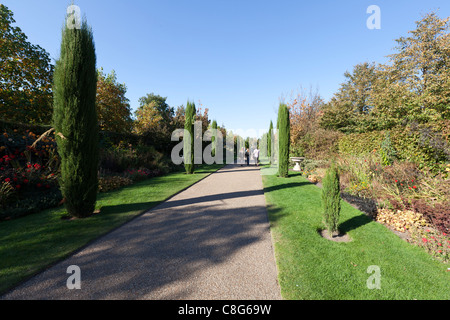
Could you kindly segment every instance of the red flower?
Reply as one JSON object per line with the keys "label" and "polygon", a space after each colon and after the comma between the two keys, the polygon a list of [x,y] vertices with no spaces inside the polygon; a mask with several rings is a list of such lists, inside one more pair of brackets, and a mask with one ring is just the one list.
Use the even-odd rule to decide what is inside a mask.
{"label": "red flower", "polygon": [[26,184],[30,182],[29,181],[28,179],[24,179],[23,182],[24,183]]}
{"label": "red flower", "polygon": [[414,185],[413,188],[416,189],[417,189],[417,186]]}
{"label": "red flower", "polygon": [[399,180],[395,180],[395,183],[399,182],[397,181]]}
{"label": "red flower", "polygon": [[5,181],[6,182],[10,182],[12,180],[10,178],[6,178]]}
{"label": "red flower", "polygon": [[15,177],[13,179],[14,182],[17,182],[18,179]]}
{"label": "red flower", "polygon": [[20,185],[16,185],[16,189],[20,189],[22,187]]}
{"label": "red flower", "polygon": [[42,186],[41,182],[40,184],[39,182],[36,186],[39,188],[43,187]]}
{"label": "red flower", "polygon": [[425,244],[426,243],[429,241],[425,238],[422,238],[422,240]]}

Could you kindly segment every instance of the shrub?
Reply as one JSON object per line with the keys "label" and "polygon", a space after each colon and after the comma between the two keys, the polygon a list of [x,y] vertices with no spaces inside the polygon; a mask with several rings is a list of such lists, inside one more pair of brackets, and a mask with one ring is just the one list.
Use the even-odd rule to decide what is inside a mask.
{"label": "shrub", "polygon": [[28,192],[20,197],[20,200],[12,203],[7,204],[0,213],[0,220],[12,219],[35,213],[49,208],[55,207],[61,202],[62,198],[61,192],[56,188],[47,188],[43,185],[42,190]]}
{"label": "shrub", "polygon": [[333,163],[327,171],[324,178],[322,182],[323,186],[322,191],[322,203],[323,207],[324,221],[326,228],[330,234],[330,235],[337,232],[341,206],[339,174],[335,164]]}

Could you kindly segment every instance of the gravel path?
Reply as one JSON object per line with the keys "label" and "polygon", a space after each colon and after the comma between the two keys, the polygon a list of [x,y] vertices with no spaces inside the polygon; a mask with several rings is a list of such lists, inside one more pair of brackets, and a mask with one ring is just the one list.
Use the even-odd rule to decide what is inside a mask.
{"label": "gravel path", "polygon": [[[277,280],[277,273],[259,167],[250,166],[229,165],[137,218],[94,242],[79,252],[29,280],[0,298],[7,299],[191,299],[251,300],[281,299],[280,290]],[[68,290],[66,283],[68,278],[67,267],[75,264],[81,269],[81,289]]]}

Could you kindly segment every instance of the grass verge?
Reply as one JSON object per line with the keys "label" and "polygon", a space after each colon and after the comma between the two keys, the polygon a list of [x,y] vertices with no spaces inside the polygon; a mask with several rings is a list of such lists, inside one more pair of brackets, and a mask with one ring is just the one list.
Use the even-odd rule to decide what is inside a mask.
{"label": "grass verge", "polygon": [[[321,190],[300,175],[292,173],[289,178],[281,178],[271,175],[263,175],[264,188],[273,238],[282,295],[284,299],[294,299],[361,300],[422,299],[430,300],[435,299],[446,300],[450,299],[450,272],[447,272],[448,265],[435,260],[421,249],[412,245],[401,239],[384,226],[374,221],[347,203],[343,201],[340,222],[340,230],[349,234],[353,241],[345,243],[337,243],[321,237],[317,230],[322,228]],[[368,273],[369,266],[378,266],[380,271],[380,289],[369,289],[367,283],[372,283],[374,273]]]}
{"label": "grass verge", "polygon": [[86,219],[70,220],[61,219],[67,214],[64,207],[50,209],[28,216],[9,221],[0,222],[0,294],[5,292],[22,281],[63,259],[95,239],[120,226],[151,208],[223,167],[222,165],[201,166],[194,175],[187,175],[182,172],[172,173],[165,176],[152,178],[114,191],[98,194],[96,208],[101,209],[101,213]]}

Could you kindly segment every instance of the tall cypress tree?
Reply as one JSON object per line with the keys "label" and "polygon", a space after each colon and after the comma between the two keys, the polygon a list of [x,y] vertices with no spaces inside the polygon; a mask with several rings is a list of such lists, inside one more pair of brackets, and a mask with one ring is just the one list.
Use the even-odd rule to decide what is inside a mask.
{"label": "tall cypress tree", "polygon": [[55,130],[59,154],[61,158],[61,174],[60,185],[68,213],[72,216],[81,218],[91,215],[95,208],[98,185],[98,169],[99,147],[98,124],[96,106],[97,73],[96,68],[96,56],[92,30],[84,20],[80,29],[70,29],[65,26],[62,33],[62,37],[60,57],[56,64],[54,75],[53,95],[54,101],[53,126]]}
{"label": "tall cypress tree", "polygon": [[190,135],[190,139],[184,139],[184,146],[183,150],[184,154],[185,169],[187,174],[193,174],[194,172],[194,127],[195,115],[196,113],[195,104],[188,101],[185,112],[185,129]]}
{"label": "tall cypress tree", "polygon": [[279,165],[278,170],[278,175],[281,177],[288,177],[289,171],[289,155],[290,133],[290,126],[289,111],[287,105],[282,102],[279,107],[278,114],[278,127],[279,137],[278,142],[279,146],[278,151],[278,161]]}
{"label": "tall cypress tree", "polygon": [[269,130],[267,137],[267,154],[269,158],[269,162],[272,163],[272,158],[271,160],[272,152],[272,141],[273,127],[273,123],[271,119],[270,123]]}
{"label": "tall cypress tree", "polygon": [[217,138],[216,140],[217,132],[217,128],[218,128],[216,120],[213,120],[211,127],[213,130],[213,136],[211,138],[212,148],[211,153],[213,157],[215,156],[217,147]]}

